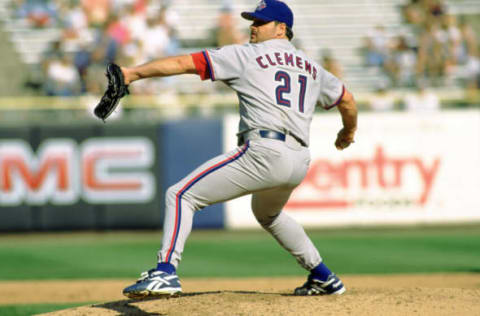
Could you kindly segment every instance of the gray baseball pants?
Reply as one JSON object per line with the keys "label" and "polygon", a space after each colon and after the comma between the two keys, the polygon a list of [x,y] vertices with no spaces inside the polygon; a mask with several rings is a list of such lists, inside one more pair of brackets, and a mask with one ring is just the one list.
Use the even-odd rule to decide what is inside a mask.
{"label": "gray baseball pants", "polygon": [[257,132],[253,131],[245,135],[245,144],[228,153],[216,157],[204,163],[179,182],[168,189],[166,195],[166,209],[163,234],[162,247],[158,254],[158,262],[167,262],[177,267],[181,258],[186,240],[191,231],[194,212],[212,204],[229,200],[252,193],[252,210],[257,220],[265,230],[272,234],[282,247],[292,254],[305,269],[310,270],[317,266],[322,260],[318,251],[304,231],[303,227],[282,211],[289,198],[292,191],[305,178],[310,162],[310,153],[307,147],[302,147],[292,136],[287,136],[285,141],[265,138],[261,138]]}

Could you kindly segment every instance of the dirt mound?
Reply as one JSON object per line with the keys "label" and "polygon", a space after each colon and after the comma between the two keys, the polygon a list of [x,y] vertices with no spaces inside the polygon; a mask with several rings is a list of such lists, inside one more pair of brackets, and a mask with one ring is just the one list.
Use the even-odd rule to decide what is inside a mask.
{"label": "dirt mound", "polygon": [[[480,315],[480,274],[435,274],[437,275],[351,276],[341,276],[347,288],[347,292],[341,296],[311,297],[296,297],[291,295],[292,290],[303,282],[304,278],[209,279],[182,279],[184,294],[177,298],[146,300],[140,301],[123,299],[46,314],[47,315],[230,315],[389,315]],[[129,282],[117,281],[88,281],[83,291],[79,291],[79,285],[77,281],[59,285],[56,302],[64,302],[71,298],[77,301],[100,300],[108,296],[107,288],[111,288],[113,298],[119,297],[121,289]],[[50,282],[47,287],[51,290],[49,300],[53,299],[54,282]],[[67,284],[75,289],[69,295]],[[37,292],[37,296],[49,293]]]}

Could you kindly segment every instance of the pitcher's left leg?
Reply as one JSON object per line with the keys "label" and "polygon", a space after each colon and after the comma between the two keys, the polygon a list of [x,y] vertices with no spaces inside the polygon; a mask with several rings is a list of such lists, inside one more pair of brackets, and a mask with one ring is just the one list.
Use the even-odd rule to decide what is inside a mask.
{"label": "pitcher's left leg", "polygon": [[181,257],[185,242],[191,230],[194,212],[208,205],[249,193],[248,188],[254,188],[259,183],[257,175],[244,165],[249,162],[244,160],[248,150],[248,144],[229,153],[215,157],[202,165],[192,172],[179,182],[168,189],[166,195],[166,206],[164,224],[162,248],[158,254],[159,261],[156,268],[142,274],[141,278],[134,284],[124,289],[124,295],[133,298],[140,298],[152,296],[169,296],[176,295],[182,291],[179,279],[175,272]]}
{"label": "pitcher's left leg", "polygon": [[250,150],[248,144],[228,153],[211,159],[192,172],[179,182],[168,189],[166,195],[166,204],[162,248],[158,254],[159,262],[171,264],[176,268],[180,262],[185,243],[191,231],[194,213],[206,206],[241,196],[262,188],[261,176],[257,173],[250,156]]}

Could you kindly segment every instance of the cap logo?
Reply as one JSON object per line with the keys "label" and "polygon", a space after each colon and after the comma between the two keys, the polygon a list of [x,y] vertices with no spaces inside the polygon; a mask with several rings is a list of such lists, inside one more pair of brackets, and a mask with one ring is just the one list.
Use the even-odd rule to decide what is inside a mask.
{"label": "cap logo", "polygon": [[255,11],[258,11],[263,9],[267,7],[267,6],[264,0],[263,0],[259,2]]}

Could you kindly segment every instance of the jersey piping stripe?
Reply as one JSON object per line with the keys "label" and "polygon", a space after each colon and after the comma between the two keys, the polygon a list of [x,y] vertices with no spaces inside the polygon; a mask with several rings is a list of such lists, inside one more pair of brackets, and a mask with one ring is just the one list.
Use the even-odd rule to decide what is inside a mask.
{"label": "jersey piping stripe", "polygon": [[345,87],[343,84],[342,88],[342,92],[340,96],[335,103],[329,106],[325,107],[326,110],[328,110],[339,104],[343,97],[345,93]]}
{"label": "jersey piping stripe", "polygon": [[166,262],[170,262],[173,251],[175,247],[179,232],[181,221],[181,211],[182,213],[181,205],[181,201],[183,194],[189,190],[193,185],[206,176],[211,173],[219,169],[240,158],[248,150],[249,146],[249,141],[241,148],[239,152],[232,156],[210,167],[199,174],[189,181],[181,190],[177,192],[176,197],[176,204],[175,225],[174,232],[172,237],[171,244],[166,256]]}
{"label": "jersey piping stripe", "polygon": [[215,78],[215,76],[213,66],[209,55],[207,51],[206,50],[202,52],[204,55],[207,62],[210,73],[211,79],[213,81],[217,80]]}

